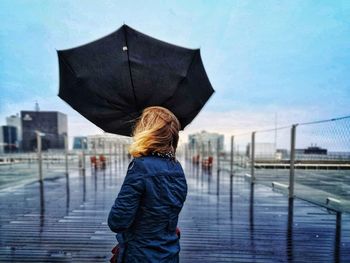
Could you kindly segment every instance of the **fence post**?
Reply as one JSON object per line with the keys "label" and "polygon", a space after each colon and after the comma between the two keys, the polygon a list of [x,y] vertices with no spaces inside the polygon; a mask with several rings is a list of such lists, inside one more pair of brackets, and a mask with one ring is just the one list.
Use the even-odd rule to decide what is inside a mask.
{"label": "fence post", "polygon": [[[193,144],[192,153],[192,157],[196,157],[197,149],[197,142],[196,140]],[[195,164],[194,161],[193,164]]]}
{"label": "fence post", "polygon": [[82,145],[82,172],[84,176],[86,172],[86,162],[85,158],[86,160],[85,155],[85,143],[87,143],[85,138],[81,141],[83,142]]}
{"label": "fence post", "polygon": [[290,159],[290,165],[289,184],[289,198],[294,198],[294,183],[295,165],[295,152],[296,134],[296,130],[297,124],[293,124],[291,130],[291,140]]}
{"label": "fence post", "polygon": [[183,153],[184,155],[183,156],[185,161],[187,161],[187,143],[184,143],[183,149]]}
{"label": "fence post", "polygon": [[218,136],[217,141],[217,150],[216,148],[217,154],[217,195],[219,195],[220,179],[220,149],[219,145],[220,139]]}
{"label": "fence post", "polygon": [[208,157],[211,156],[211,143],[209,139],[208,142]]}
{"label": "fence post", "polygon": [[64,136],[65,155],[65,166],[66,176],[68,176],[68,137],[66,133]]}
{"label": "fence post", "polygon": [[36,131],[37,145],[37,154],[38,160],[39,176],[39,181],[41,182],[43,181],[42,166],[42,142],[41,135],[40,131]]}
{"label": "fence post", "polygon": [[201,143],[201,149],[202,161],[203,161],[205,154],[205,148],[203,140]]}
{"label": "fence post", "polygon": [[123,142],[122,147],[122,157],[123,165],[124,167],[125,159],[125,145]]}
{"label": "fence post", "polygon": [[118,141],[117,148],[117,162],[118,172],[121,168],[121,158],[120,160],[121,156],[121,151],[120,147],[121,143],[119,139]]}
{"label": "fence post", "polygon": [[114,145],[114,159],[115,173],[117,169],[117,144],[115,141],[113,145]]}
{"label": "fence post", "polygon": [[185,160],[186,162],[189,161],[190,157],[190,148],[189,143],[186,143],[185,146]]}
{"label": "fence post", "polygon": [[234,154],[234,136],[231,136],[231,144],[230,159],[230,174],[232,178],[233,175],[233,170]]}
{"label": "fence post", "polygon": [[254,168],[255,160],[255,133],[257,132],[252,132],[251,141],[251,183],[255,183],[255,166]]}
{"label": "fence post", "polygon": [[118,145],[118,156],[119,164],[120,168],[122,164],[122,156],[123,158],[122,151],[122,142],[120,141]]}
{"label": "fence post", "polygon": [[112,174],[112,143],[110,140],[109,145],[109,157],[108,161],[109,159],[108,163],[110,166],[110,174]]}

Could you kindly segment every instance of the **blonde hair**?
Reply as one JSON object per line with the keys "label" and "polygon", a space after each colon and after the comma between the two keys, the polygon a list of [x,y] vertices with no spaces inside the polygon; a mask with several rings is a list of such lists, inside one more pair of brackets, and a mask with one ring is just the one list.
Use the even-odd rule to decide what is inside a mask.
{"label": "blonde hair", "polygon": [[171,151],[175,155],[179,137],[178,133],[181,127],[180,123],[174,114],[169,110],[160,106],[152,106],[144,109],[141,116],[138,119],[134,127],[132,137],[133,135],[133,142],[128,149],[129,153],[134,157],[138,157],[143,156],[155,151],[163,153]]}

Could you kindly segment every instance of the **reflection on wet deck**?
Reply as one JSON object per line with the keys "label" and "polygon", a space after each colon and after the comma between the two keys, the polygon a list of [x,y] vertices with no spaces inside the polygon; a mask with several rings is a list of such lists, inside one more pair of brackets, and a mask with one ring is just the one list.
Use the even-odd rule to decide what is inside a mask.
{"label": "reflection on wet deck", "polygon": [[[350,262],[350,216],[346,214],[334,213],[300,200],[289,201],[285,195],[275,192],[269,188],[258,184],[252,185],[242,177],[231,177],[226,172],[218,176],[215,170],[211,175],[194,167],[184,165],[189,187],[188,197],[180,217],[179,225],[182,231],[181,244],[181,262]],[[109,259],[111,247],[115,244],[115,237],[106,224],[106,219],[110,208],[119,190],[127,164],[111,173],[109,169],[104,172],[85,176],[72,174],[69,178],[61,177],[45,180],[43,184],[34,183],[8,191],[0,191],[0,262],[105,262]]]}

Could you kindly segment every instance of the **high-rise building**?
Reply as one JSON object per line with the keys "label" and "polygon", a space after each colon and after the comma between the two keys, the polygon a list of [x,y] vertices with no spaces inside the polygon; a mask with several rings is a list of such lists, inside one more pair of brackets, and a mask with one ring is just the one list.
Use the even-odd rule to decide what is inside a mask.
{"label": "high-rise building", "polygon": [[53,149],[64,149],[64,138],[67,134],[67,116],[61,112],[51,111],[21,111],[22,140],[22,151],[35,151],[37,143],[36,138],[36,130],[45,134],[42,138],[42,150]]}
{"label": "high-rise building", "polygon": [[9,126],[7,125],[5,126],[0,126],[0,153],[13,153],[18,151],[18,146],[17,128],[13,126]]}
{"label": "high-rise building", "polygon": [[16,127],[17,131],[17,143],[19,148],[21,148],[22,134],[21,118],[20,117],[18,112],[16,115],[12,115],[8,117],[6,117],[6,124],[7,126],[11,126]]}

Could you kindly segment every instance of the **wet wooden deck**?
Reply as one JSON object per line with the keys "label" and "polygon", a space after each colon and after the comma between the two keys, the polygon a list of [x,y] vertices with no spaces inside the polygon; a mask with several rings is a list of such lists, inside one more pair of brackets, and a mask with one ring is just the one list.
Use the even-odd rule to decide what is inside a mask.
{"label": "wet wooden deck", "polygon": [[[257,184],[252,186],[242,177],[233,177],[231,188],[230,177],[227,173],[221,173],[218,185],[216,172],[211,175],[184,164],[189,188],[188,196],[180,218],[179,225],[182,231],[181,244],[181,262],[344,262],[350,262],[350,216],[346,214],[340,215],[300,200],[289,202],[287,197],[265,186]],[[68,180],[63,176],[44,181],[44,184],[34,183],[8,191],[0,191],[0,262],[108,262],[110,255],[110,249],[115,243],[114,233],[110,232],[106,222],[107,216],[121,185],[127,164],[111,173],[108,169],[95,175],[80,176],[72,174]]]}

